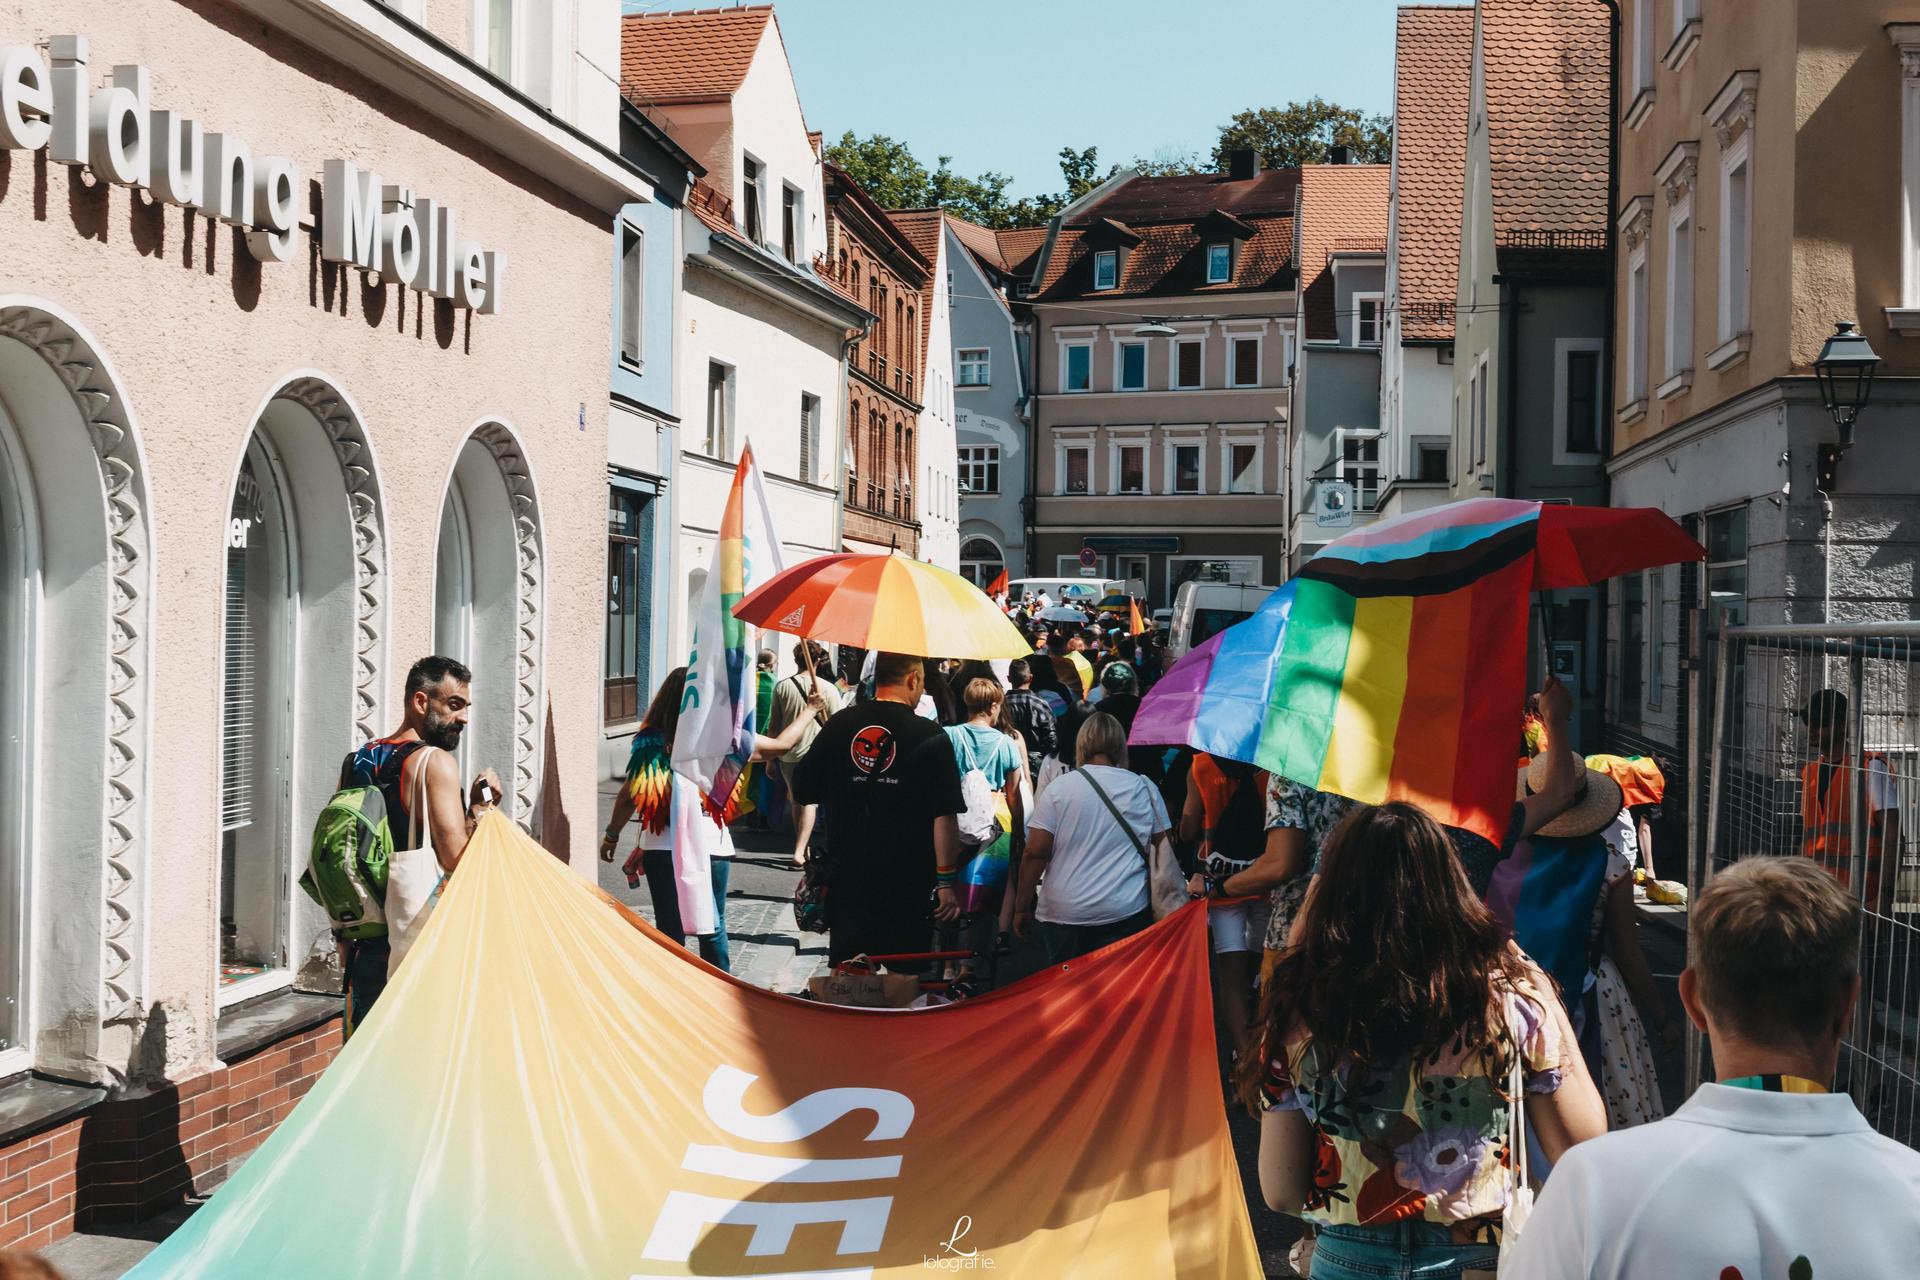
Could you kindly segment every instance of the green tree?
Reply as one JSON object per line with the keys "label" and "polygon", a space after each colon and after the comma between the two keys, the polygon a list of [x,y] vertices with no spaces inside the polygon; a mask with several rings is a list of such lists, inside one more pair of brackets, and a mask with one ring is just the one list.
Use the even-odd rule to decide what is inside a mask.
{"label": "green tree", "polygon": [[860,138],[848,130],[840,139],[824,148],[825,156],[845,170],[869,196],[886,208],[920,208],[929,204],[931,176],[906,144],[881,133]]}
{"label": "green tree", "polygon": [[1254,148],[1268,167],[1288,167],[1327,162],[1331,145],[1347,145],[1352,161],[1358,163],[1385,163],[1391,156],[1391,118],[1383,115],[1368,116],[1358,110],[1329,103],[1317,96],[1307,101],[1239,112],[1221,130],[1212,154],[1215,168],[1224,167],[1228,151],[1240,148]]}

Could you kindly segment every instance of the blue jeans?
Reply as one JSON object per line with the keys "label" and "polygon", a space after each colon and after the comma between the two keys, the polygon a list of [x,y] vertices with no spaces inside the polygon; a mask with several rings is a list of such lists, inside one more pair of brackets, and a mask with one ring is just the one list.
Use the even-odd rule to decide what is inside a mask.
{"label": "blue jeans", "polygon": [[1466,1270],[1494,1270],[1498,1261],[1498,1246],[1481,1244],[1456,1245],[1450,1242],[1451,1229],[1444,1224],[1412,1220],[1376,1226],[1325,1225],[1320,1228],[1311,1264],[1313,1280],[1458,1280]]}
{"label": "blue jeans", "polygon": [[386,986],[391,945],[387,937],[380,936],[363,940],[348,941],[344,978],[343,1040],[351,1035],[365,1019]]}
{"label": "blue jeans", "polygon": [[[644,850],[643,865],[658,930],[684,945],[686,934],[681,920],[672,853],[667,850]],[[716,912],[716,932],[712,935],[700,935],[698,940],[701,957],[723,970],[730,970],[730,955],[726,930],[726,898],[730,876],[731,859],[712,859],[711,876]]]}

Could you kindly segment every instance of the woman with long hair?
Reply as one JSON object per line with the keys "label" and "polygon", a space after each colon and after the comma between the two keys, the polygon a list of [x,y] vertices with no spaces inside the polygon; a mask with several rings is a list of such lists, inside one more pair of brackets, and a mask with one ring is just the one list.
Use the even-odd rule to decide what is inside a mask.
{"label": "woman with long hair", "polygon": [[[723,970],[731,967],[724,909],[734,849],[728,829],[747,781],[744,773],[719,823],[706,813],[699,787],[672,767],[673,750],[688,669],[683,665],[668,673],[652,699],[631,747],[625,783],[616,799],[600,848],[603,861],[611,861],[628,820],[638,816],[641,827],[640,841],[623,866],[630,885],[636,888],[644,872],[658,930],[684,944],[686,933],[679,908],[675,851],[704,852],[710,862],[715,911],[715,933],[699,935],[701,957]],[[756,735],[754,760],[778,759],[800,741],[812,716],[799,716],[777,739]],[[818,692],[809,694],[809,706],[817,710],[824,706]]]}
{"label": "woman with long hair", "polygon": [[1606,1128],[1605,1113],[1550,980],[1508,940],[1502,926],[1473,893],[1443,828],[1416,806],[1392,803],[1351,813],[1329,839],[1290,946],[1279,959],[1263,999],[1261,1053],[1247,1055],[1236,1074],[1239,1096],[1261,1114],[1259,1178],[1268,1206],[1320,1224],[1310,1273],[1318,1280],[1381,1276],[1453,1280],[1469,1269],[1491,1270],[1498,1261],[1498,1229],[1513,1188],[1515,1100],[1508,1084],[1518,1055],[1527,1130],[1549,1161]]}

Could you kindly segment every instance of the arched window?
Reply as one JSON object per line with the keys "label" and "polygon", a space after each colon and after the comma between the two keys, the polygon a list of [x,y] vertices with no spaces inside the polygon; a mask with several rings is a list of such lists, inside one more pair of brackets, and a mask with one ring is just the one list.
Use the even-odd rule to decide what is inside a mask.
{"label": "arched window", "polygon": [[390,729],[380,708],[380,644],[385,586],[381,511],[372,457],[356,416],[336,389],[309,377],[280,388],[255,421],[231,491],[223,595],[220,782],[220,1003],[230,1003],[290,984],[293,968],[329,930],[325,914],[292,890],[296,855],[305,856],[305,827],[337,785],[341,758],[354,746]]}
{"label": "arched window", "polygon": [[914,480],[918,473],[914,443],[914,431],[910,426],[904,429],[904,444],[901,451],[900,468],[902,495],[902,508],[900,514],[909,521],[914,518],[915,503]]}
{"label": "arched window", "polygon": [[845,454],[847,485],[846,502],[850,505],[858,505],[859,495],[859,476],[861,469],[858,455],[862,406],[858,398],[850,395],[846,423],[846,450]]}
{"label": "arched window", "polygon": [[[510,816],[526,821],[536,798],[530,783],[537,770],[526,741],[537,731],[524,724],[520,671],[538,667],[522,661],[522,650],[538,643],[540,629],[519,624],[539,611],[536,580],[538,576],[537,511],[516,441],[503,426],[488,424],[468,439],[461,449],[444,495],[437,548],[434,600],[434,651],[461,661],[472,670],[472,715],[457,753],[463,778],[486,766],[496,769],[506,793],[502,805]],[[515,489],[527,498],[516,516]]]}
{"label": "arched window", "polygon": [[989,537],[975,536],[964,540],[960,550],[960,574],[984,590],[993,582],[1005,568],[1003,552]]}
{"label": "arched window", "polygon": [[906,319],[904,329],[904,341],[906,349],[906,364],[910,376],[917,371],[918,340],[919,334],[917,318],[917,308],[909,305],[906,310]]}
{"label": "arched window", "polygon": [[79,1080],[132,1071],[122,1036],[103,1027],[144,1017],[141,987],[147,838],[149,534],[144,470],[129,410],[105,356],[75,324],[38,305],[0,306],[0,1078],[34,1067]]}

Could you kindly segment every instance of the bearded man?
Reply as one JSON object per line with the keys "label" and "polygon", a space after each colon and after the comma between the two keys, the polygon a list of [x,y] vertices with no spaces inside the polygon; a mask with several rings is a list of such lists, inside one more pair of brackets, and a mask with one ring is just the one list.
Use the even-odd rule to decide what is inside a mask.
{"label": "bearded man", "polygon": [[466,789],[454,753],[471,713],[471,671],[458,660],[431,655],[414,663],[406,677],[404,722],[394,734],[367,743],[345,757],[339,787],[374,786],[382,792],[394,846],[384,906],[388,935],[347,942],[344,958],[351,1026],[363,1020],[423,927],[441,882],[455,870],[482,813],[495,805],[502,791],[495,771],[484,768]]}

